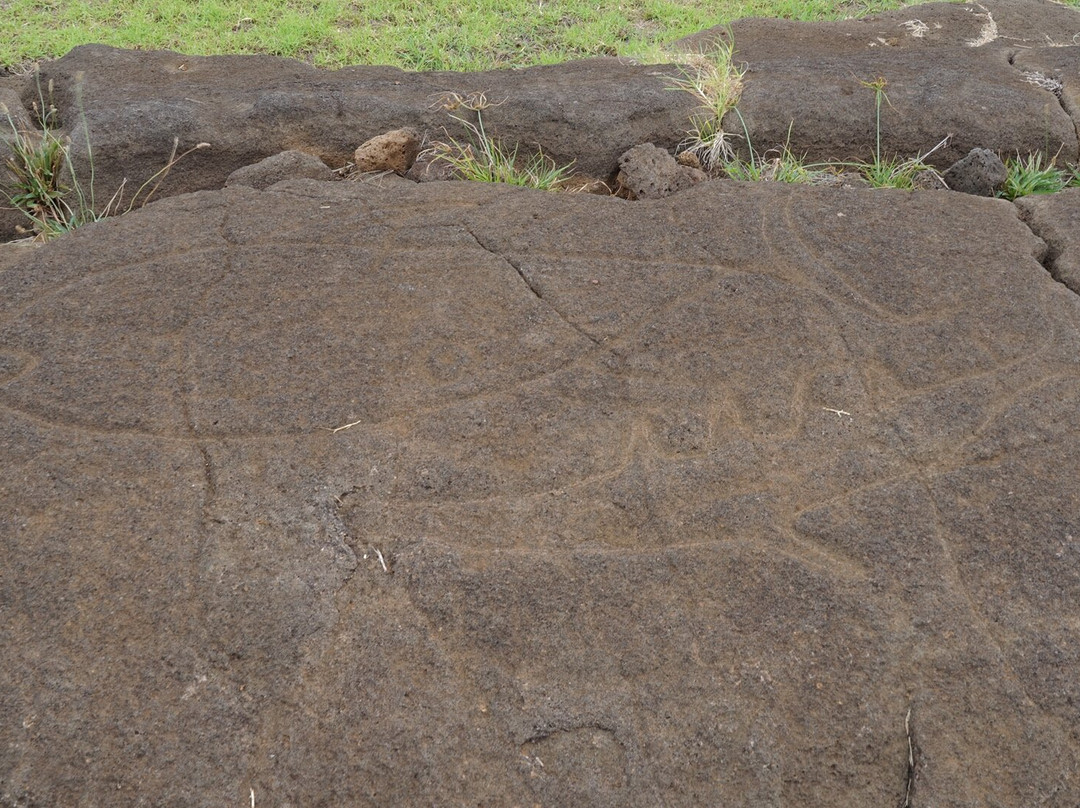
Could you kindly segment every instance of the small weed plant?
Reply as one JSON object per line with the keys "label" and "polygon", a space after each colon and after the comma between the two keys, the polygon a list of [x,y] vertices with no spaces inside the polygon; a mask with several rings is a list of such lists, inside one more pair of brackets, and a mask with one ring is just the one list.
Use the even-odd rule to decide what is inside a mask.
{"label": "small weed plant", "polygon": [[196,150],[209,147],[209,143],[201,143],[178,155],[178,139],[174,138],[171,154],[165,166],[144,182],[125,206],[123,198],[125,180],[100,210],[95,203],[93,157],[88,128],[84,125],[90,179],[84,184],[80,179],[72,158],[70,137],[60,135],[56,122],[57,110],[52,101],[53,84],[50,80],[47,100],[39,85],[38,100],[33,103],[33,112],[40,126],[40,131],[30,131],[17,125],[9,109],[0,103],[0,114],[6,117],[10,135],[5,136],[12,154],[4,164],[10,179],[4,191],[10,205],[27,216],[32,235],[41,240],[50,240],[79,227],[113,215],[129,212],[148,203],[173,166],[181,159]]}
{"label": "small weed plant", "polygon": [[436,157],[451,164],[462,179],[492,183],[501,183],[544,190],[557,190],[569,178],[573,164],[559,166],[540,149],[526,157],[519,154],[519,147],[508,148],[486,132],[483,119],[483,110],[496,105],[489,102],[484,93],[473,93],[464,97],[453,93],[441,99],[440,106],[447,111],[465,110],[474,114],[475,123],[460,114],[451,114],[452,118],[464,126],[469,133],[466,143],[448,137],[449,142],[435,144]]}
{"label": "small weed plant", "polygon": [[874,91],[875,99],[875,140],[874,161],[870,163],[860,163],[850,164],[875,188],[895,188],[909,190],[914,189],[917,176],[925,172],[931,172],[934,176],[938,176],[936,171],[924,161],[928,156],[948,142],[948,137],[944,139],[928,152],[917,158],[902,159],[897,157],[883,157],[881,147],[883,103],[892,106],[884,89],[888,81],[880,76],[871,81],[859,81],[862,86]]}
{"label": "small weed plant", "polygon": [[[688,92],[701,102],[701,110],[693,116],[680,150],[692,153],[702,168],[711,175],[746,181],[772,180],[792,183],[821,184],[835,183],[838,172],[851,169],[861,174],[872,187],[913,189],[919,175],[928,171],[940,181],[940,175],[924,160],[947,142],[948,137],[924,155],[913,159],[888,158],[882,155],[882,110],[885,105],[892,106],[885,91],[887,80],[882,77],[859,83],[875,92],[875,130],[874,161],[869,163],[824,163],[808,165],[790,150],[790,126],[786,145],[763,155],[755,151],[745,122],[737,107],[745,70],[734,63],[734,45],[730,33],[719,41],[712,53],[689,56],[682,78],[673,80],[671,88]],[[734,112],[742,123],[743,135],[724,131],[722,120],[730,112]],[[742,158],[732,144],[733,137],[745,140],[749,158]]]}
{"label": "small weed plant", "polygon": [[746,124],[736,108],[734,111],[742,123],[749,154],[748,160],[735,155],[721,163],[722,173],[730,179],[745,181],[772,181],[793,184],[804,184],[813,185],[830,184],[836,182],[836,174],[831,164],[806,164],[804,160],[796,156],[790,149],[791,126],[789,126],[787,142],[783,146],[760,155],[755,151]]}

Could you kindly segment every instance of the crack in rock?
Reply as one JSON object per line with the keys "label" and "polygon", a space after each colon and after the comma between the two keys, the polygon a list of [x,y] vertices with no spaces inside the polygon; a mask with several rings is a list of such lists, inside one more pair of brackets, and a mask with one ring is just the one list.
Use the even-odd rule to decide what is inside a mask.
{"label": "crack in rock", "polygon": [[1043,249],[1038,251],[1034,256],[1052,278],[1076,295],[1080,295],[1080,278],[1062,266],[1061,259],[1067,248],[1061,244],[1061,234],[1052,221],[1044,221],[1040,219],[1036,205],[1039,200],[1026,197],[1016,200],[1015,205],[1019,219],[1043,245]]}
{"label": "crack in rock", "polygon": [[465,225],[464,228],[481,249],[509,265],[516,273],[534,296],[552,311],[568,326],[595,345],[600,346],[600,340],[587,332],[567,318],[560,310],[544,297],[540,290],[532,283],[520,266],[508,257],[501,254],[486,244],[469,226]]}

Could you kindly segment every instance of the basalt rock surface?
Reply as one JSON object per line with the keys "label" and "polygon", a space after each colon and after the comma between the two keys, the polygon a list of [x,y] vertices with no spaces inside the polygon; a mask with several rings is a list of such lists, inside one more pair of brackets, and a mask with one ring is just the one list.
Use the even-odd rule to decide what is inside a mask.
{"label": "basalt rock surface", "polygon": [[[121,133],[182,131],[183,147],[210,140],[151,205],[38,246],[0,245],[0,797],[3,805],[277,805],[765,806],[776,805],[1075,807],[1080,801],[1080,312],[1077,252],[1080,188],[1016,204],[968,195],[704,180],[663,199],[628,199],[451,181],[419,183],[385,172],[338,182],[303,179],[220,187],[233,170],[292,147],[330,161],[318,114],[331,106],[352,122],[331,131],[346,155],[368,137],[419,121],[399,114],[427,92],[480,92],[489,78],[319,71],[257,58],[224,61],[86,48],[48,67],[61,78],[83,59],[87,89],[99,88],[90,56],[117,78],[141,60],[162,100],[103,107],[87,92],[86,117],[119,149]],[[588,125],[564,135],[568,156],[602,129],[604,83],[619,75],[660,105],[610,132],[596,170],[640,142],[673,148],[687,94],[664,91],[663,71],[604,62],[506,74],[532,106],[543,106],[527,76],[595,93],[585,107],[572,92],[545,100],[553,117]],[[1035,38],[1033,3],[914,8],[932,44],[905,40],[890,53],[956,51],[975,18]],[[330,87],[341,75],[380,77],[394,113],[349,138],[354,113]],[[210,73],[263,76],[241,109]],[[1006,36],[978,47],[1007,72]],[[71,110],[67,80],[54,82],[62,110]],[[269,169],[307,170],[296,154]]]}
{"label": "basalt rock surface", "polygon": [[186,805],[256,804],[743,805],[1076,805],[1080,786],[1080,304],[1042,265],[1049,251],[1005,201],[968,196],[708,182],[664,200],[638,201],[386,176],[364,184],[299,181],[178,196],[23,253],[0,272],[0,521],[4,652],[0,664],[0,796],[6,804]]}

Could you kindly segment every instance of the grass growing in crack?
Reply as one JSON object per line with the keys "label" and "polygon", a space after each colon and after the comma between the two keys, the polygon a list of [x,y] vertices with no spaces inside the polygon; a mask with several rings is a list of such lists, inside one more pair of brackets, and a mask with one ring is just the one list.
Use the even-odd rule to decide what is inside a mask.
{"label": "grass growing in crack", "polygon": [[48,102],[39,85],[38,99],[32,107],[41,129],[37,132],[20,129],[6,106],[0,104],[0,113],[6,117],[11,134],[5,138],[12,153],[5,163],[12,191],[4,191],[11,206],[25,214],[34,236],[42,240],[50,240],[79,227],[111,216],[129,212],[148,203],[173,166],[193,151],[208,147],[208,143],[201,143],[177,156],[179,138],[174,138],[172,151],[166,165],[143,183],[125,206],[123,199],[124,181],[100,211],[95,203],[93,155],[88,128],[84,125],[86,151],[89,164],[89,180],[85,184],[80,180],[72,158],[70,137],[59,135],[56,123],[57,109],[51,102],[53,87],[50,81],[48,88]]}
{"label": "grass growing in crack", "polygon": [[[875,93],[875,130],[874,161],[869,163],[825,163],[808,165],[794,155],[789,148],[791,131],[789,127],[788,143],[775,150],[776,156],[770,159],[754,150],[746,123],[737,107],[744,70],[733,63],[734,46],[730,34],[720,41],[713,53],[690,58],[681,79],[674,79],[671,88],[689,92],[701,102],[701,110],[691,118],[691,127],[680,146],[681,150],[692,153],[708,174],[746,181],[772,180],[794,183],[821,184],[829,181],[843,168],[853,169],[863,176],[872,187],[913,189],[920,174],[930,172],[940,180],[940,176],[924,159],[946,143],[947,138],[921,157],[910,159],[888,158],[882,155],[882,111],[884,105],[892,106],[885,91],[886,79],[882,77],[860,83]],[[726,132],[721,122],[729,112],[734,112],[742,123],[743,135]],[[745,139],[750,158],[740,158],[732,144],[732,138]]]}
{"label": "grass growing in crack", "polygon": [[483,110],[494,105],[487,100],[483,93],[474,93],[464,97],[454,93],[443,99],[440,106],[449,111],[463,109],[473,112],[476,120],[471,121],[460,115],[450,115],[468,130],[469,134],[466,144],[449,137],[449,143],[439,143],[434,146],[438,159],[448,162],[462,179],[482,182],[501,183],[544,190],[556,190],[570,176],[572,164],[559,166],[540,149],[527,156],[522,156],[517,145],[510,149],[488,134],[484,127]]}
{"label": "grass growing in crack", "polygon": [[1018,155],[1005,161],[1007,173],[1005,184],[997,196],[1010,200],[1030,195],[1055,193],[1069,187],[1080,187],[1080,166],[1061,169],[1056,167],[1053,159],[1044,165],[1042,154],[1037,152],[1024,159]]}
{"label": "grass growing in crack", "polygon": [[946,142],[944,141],[922,157],[905,159],[895,158],[883,158],[881,150],[882,122],[882,109],[884,104],[892,106],[884,89],[888,81],[880,76],[871,81],[859,81],[861,85],[875,92],[875,138],[874,161],[870,163],[858,163],[853,165],[874,188],[896,188],[909,190],[914,188],[916,176],[925,171],[934,171],[931,167],[924,162],[927,156]]}
{"label": "grass growing in crack", "polygon": [[57,110],[51,102],[52,86],[50,82],[48,104],[39,86],[38,101],[33,102],[33,112],[41,127],[40,133],[19,129],[7,105],[0,105],[0,114],[5,115],[11,134],[5,138],[12,155],[5,161],[5,167],[12,179],[10,191],[4,191],[9,203],[28,217],[36,230],[45,231],[51,222],[70,220],[77,214],[66,199],[72,189],[64,180],[65,168],[74,179],[70,164],[69,139],[58,136],[55,125]]}
{"label": "grass growing in crack", "polygon": [[736,66],[733,60],[734,44],[730,34],[726,38],[719,40],[711,53],[692,54],[685,58],[686,63],[682,77],[672,80],[671,89],[688,92],[701,103],[701,109],[691,117],[691,125],[679,149],[689,151],[697,157],[703,169],[714,174],[725,164],[735,160],[736,154],[730,142],[732,134],[724,131],[722,122],[725,115],[736,107],[741,90],[741,84],[745,69]]}
{"label": "grass growing in crack", "polygon": [[916,158],[883,157],[881,148],[882,128],[882,113],[883,105],[892,106],[884,89],[888,81],[880,76],[871,81],[859,81],[861,85],[874,91],[875,99],[875,135],[874,160],[870,163],[842,163],[836,165],[856,169],[873,188],[893,188],[907,190],[915,189],[917,176],[928,172],[944,186],[940,176],[934,168],[925,162],[929,155],[946,145],[950,138],[946,137],[926,153]]}
{"label": "grass growing in crack", "polygon": [[745,181],[772,181],[793,184],[819,185],[834,181],[836,172],[830,164],[807,164],[790,150],[791,127],[789,126],[787,142],[782,146],[759,155],[755,150],[745,122],[736,108],[735,113],[743,124],[744,135],[750,156],[747,160],[735,155],[720,164],[721,172],[730,179]]}

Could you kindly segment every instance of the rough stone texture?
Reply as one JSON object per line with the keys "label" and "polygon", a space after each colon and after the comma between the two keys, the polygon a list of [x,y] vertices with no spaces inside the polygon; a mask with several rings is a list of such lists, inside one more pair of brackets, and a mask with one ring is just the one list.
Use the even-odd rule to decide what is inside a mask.
{"label": "rough stone texture", "polygon": [[[1026,81],[1001,51],[980,49],[936,50],[930,59],[924,53],[900,50],[839,57],[796,55],[789,59],[755,60],[752,41],[737,42],[738,58],[749,62],[738,107],[741,119],[729,112],[724,121],[727,131],[740,131],[744,121],[753,144],[762,150],[787,143],[795,154],[806,154],[811,160],[873,160],[876,129],[876,92],[863,84],[884,77],[887,100],[881,108],[881,154],[907,157],[927,155],[926,162],[942,170],[978,147],[1006,153],[1041,151],[1075,162],[1077,153],[1076,127],[1054,94]],[[926,155],[950,134],[948,142]]]}
{"label": "rough stone texture", "polygon": [[987,149],[973,149],[969,154],[949,167],[943,174],[944,181],[951,190],[979,196],[992,196],[1003,187],[1008,175],[1007,168],[1001,159],[993,152]]}
{"label": "rough stone texture", "polygon": [[9,85],[0,85],[0,139],[6,140],[10,137],[12,128],[20,132],[31,131],[36,128],[30,110],[24,107],[20,93],[16,88]]}
{"label": "rough stone texture", "polygon": [[[135,187],[166,164],[175,136],[182,151],[202,141],[214,146],[189,155],[171,171],[156,197],[221,186],[232,171],[284,150],[302,149],[337,169],[352,159],[357,143],[399,127],[411,127],[428,138],[466,140],[469,134],[453,117],[463,101],[486,99],[485,130],[509,144],[541,149],[559,165],[571,163],[583,179],[615,184],[618,157],[634,145],[649,142],[671,152],[684,141],[697,105],[690,93],[669,91],[683,71],[677,66],[639,66],[613,59],[473,74],[409,73],[381,66],[327,71],[273,57],[192,57],[170,52],[137,52],[85,45],[42,67],[41,82],[55,81],[54,97],[75,148],[76,166],[85,173],[86,128],[94,145],[98,199],[107,200],[125,178]],[[752,19],[732,23],[737,62],[747,68],[739,111],[725,119],[725,128],[748,138],[760,154],[784,145],[812,160],[869,161],[875,145],[875,94],[862,83],[884,78],[889,102],[883,105],[881,131],[884,154],[906,158],[924,155],[949,136],[927,159],[942,171],[977,147],[1002,155],[1041,153],[1067,163],[1080,159],[1076,124],[1080,115],[1080,12],[1045,0],[990,0],[978,3],[934,3],[909,7],[866,19],[816,23]],[[17,88],[26,106],[39,94],[36,79],[4,76],[0,87]],[[676,44],[683,49],[708,49],[728,29],[714,28]],[[17,219],[0,215],[0,238],[10,238]],[[422,169],[413,176],[433,177]]]}
{"label": "rough stone texture", "polygon": [[439,152],[433,149],[428,149],[421,152],[406,175],[409,179],[420,182],[453,180],[458,178],[456,170],[452,162],[446,159],[441,158]]}
{"label": "rough stone texture", "polygon": [[285,151],[262,160],[257,163],[238,169],[230,174],[225,182],[225,186],[242,185],[261,190],[286,179],[314,179],[329,180],[333,178],[333,173],[318,157],[299,151]]}
{"label": "rough stone texture", "polygon": [[1080,189],[1072,188],[1056,194],[1050,195],[1025,197],[1016,201],[1022,217],[1037,235],[1047,242],[1049,248],[1043,262],[1053,277],[1080,295]]}
{"label": "rough stone texture", "polygon": [[0,272],[0,716],[0,802],[19,805],[246,805],[253,790],[257,805],[898,805],[913,775],[913,806],[1076,806],[1080,790],[1080,304],[1038,263],[1045,250],[1007,202],[968,196],[713,182],[652,202],[453,183],[413,184],[390,175],[385,184],[285,182],[263,192],[241,187],[168,199],[49,244]]}
{"label": "rough stone texture", "polygon": [[379,171],[391,171],[403,175],[411,168],[421,150],[421,137],[417,130],[406,128],[391,131],[367,140],[356,149],[353,159],[356,170],[360,172]]}
{"label": "rough stone texture", "polygon": [[[637,143],[649,141],[673,148],[682,136],[695,102],[688,94],[669,91],[670,77],[680,75],[675,67],[639,66],[608,59],[481,73],[411,73],[388,67],[353,67],[334,71],[320,70],[298,62],[266,56],[193,57],[170,52],[137,52],[90,45],[76,48],[62,59],[42,65],[41,81],[54,80],[56,102],[76,144],[83,143],[82,126],[91,131],[99,183],[107,189],[124,177],[147,177],[164,165],[176,136],[182,150],[204,140],[214,146],[189,156],[174,168],[160,193],[170,194],[221,186],[231,171],[287,149],[297,149],[317,155],[333,168],[345,165],[364,140],[404,126],[465,141],[467,133],[438,101],[483,92],[492,104],[484,113],[486,131],[510,143],[537,145],[560,165],[574,161],[577,172],[602,178],[614,174],[618,156]],[[81,77],[82,115],[78,113],[74,90]]]}
{"label": "rough stone texture", "polygon": [[1013,58],[1013,65],[1027,81],[1040,85],[1054,87],[1063,108],[1076,122],[1080,123],[1080,40],[1072,40],[1079,43],[1074,46],[1030,48],[1018,51]]}
{"label": "rough stone texture", "polygon": [[988,48],[1013,52],[1046,46],[1058,47],[1076,44],[1075,38],[1080,32],[1080,18],[1075,9],[1044,0],[983,0],[977,3],[934,2],[910,6],[857,19],[812,23],[780,19],[747,18],[711,28],[676,41],[672,47],[677,51],[708,52],[731,34],[736,44],[752,40],[757,59],[788,58],[797,53],[837,56],[858,55],[873,51],[914,51],[925,55],[939,48]]}
{"label": "rough stone texture", "polygon": [[912,186],[914,190],[926,191],[941,190],[947,190],[948,188],[941,175],[932,169],[927,169],[916,173],[912,179]]}
{"label": "rough stone texture", "polygon": [[[724,128],[741,134],[745,122],[752,143],[761,151],[788,143],[792,151],[815,160],[872,160],[875,130],[875,93],[861,83],[884,77],[889,103],[882,110],[882,151],[905,157],[924,155],[949,134],[950,142],[930,155],[927,161],[942,170],[975,148],[988,148],[1002,154],[1042,152],[1075,162],[1078,152],[1076,126],[1054,94],[1029,81],[1022,70],[1008,62],[1019,48],[1032,48],[1039,53],[1063,49],[1033,46],[1068,45],[1080,30],[1080,14],[1074,9],[1036,0],[1008,1],[960,5],[936,3],[905,8],[863,20],[820,23],[754,19],[736,21],[730,27],[736,63],[748,68],[738,108],[742,118],[729,114]],[[728,29],[717,27],[675,44],[687,50],[708,49],[720,38],[726,38]]]}
{"label": "rough stone texture", "polygon": [[635,199],[660,199],[686,189],[707,179],[707,175],[699,168],[680,164],[669,152],[650,143],[636,145],[619,158],[619,172],[615,182]]}

